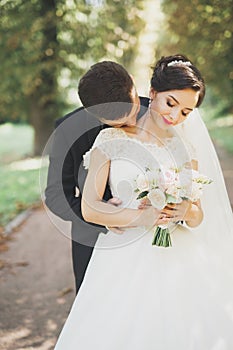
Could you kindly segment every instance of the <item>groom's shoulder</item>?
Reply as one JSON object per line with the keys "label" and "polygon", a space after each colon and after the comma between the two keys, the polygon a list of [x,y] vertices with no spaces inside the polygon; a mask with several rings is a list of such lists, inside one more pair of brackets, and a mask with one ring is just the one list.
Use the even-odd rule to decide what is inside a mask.
{"label": "groom's shoulder", "polygon": [[137,117],[137,120],[141,118],[145,113],[148,108],[149,104],[149,98],[145,97],[139,96],[140,100],[140,110]]}
{"label": "groom's shoulder", "polygon": [[139,97],[140,101],[140,105],[146,107],[148,107],[149,103],[149,98],[148,97],[140,96]]}

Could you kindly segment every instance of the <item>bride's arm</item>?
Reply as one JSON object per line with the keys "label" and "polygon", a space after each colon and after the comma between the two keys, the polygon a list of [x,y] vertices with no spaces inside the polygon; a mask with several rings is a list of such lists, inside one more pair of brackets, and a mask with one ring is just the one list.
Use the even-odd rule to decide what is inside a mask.
{"label": "bride's arm", "polygon": [[82,204],[81,202],[82,214],[85,220],[85,221],[95,223],[100,225],[109,226],[125,227],[130,226],[153,226],[158,218],[159,216],[159,211],[152,207],[150,207],[143,209],[135,209],[119,208],[102,201],[109,174],[110,162],[104,153],[97,148],[95,148],[91,153],[90,164],[82,195]]}

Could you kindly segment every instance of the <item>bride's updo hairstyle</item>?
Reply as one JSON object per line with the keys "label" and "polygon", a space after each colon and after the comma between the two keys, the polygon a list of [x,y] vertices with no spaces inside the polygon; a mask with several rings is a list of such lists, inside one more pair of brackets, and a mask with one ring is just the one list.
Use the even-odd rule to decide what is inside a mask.
{"label": "bride's updo hairstyle", "polygon": [[199,97],[196,108],[200,106],[204,98],[205,94],[205,84],[200,72],[193,64],[188,58],[183,55],[177,54],[177,55],[162,57],[156,64],[154,68],[153,73],[151,80],[151,87],[157,92],[162,92],[172,90],[181,90],[190,88],[195,91],[199,91]]}

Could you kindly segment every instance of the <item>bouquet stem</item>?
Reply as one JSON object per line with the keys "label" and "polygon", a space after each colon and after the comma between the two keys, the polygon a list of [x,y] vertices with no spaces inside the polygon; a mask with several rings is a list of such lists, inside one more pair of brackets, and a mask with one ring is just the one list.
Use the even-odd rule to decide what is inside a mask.
{"label": "bouquet stem", "polygon": [[157,226],[156,230],[155,231],[154,238],[152,242],[152,245],[155,245],[165,247],[171,247],[172,245],[171,240],[170,233],[168,228],[164,228]]}

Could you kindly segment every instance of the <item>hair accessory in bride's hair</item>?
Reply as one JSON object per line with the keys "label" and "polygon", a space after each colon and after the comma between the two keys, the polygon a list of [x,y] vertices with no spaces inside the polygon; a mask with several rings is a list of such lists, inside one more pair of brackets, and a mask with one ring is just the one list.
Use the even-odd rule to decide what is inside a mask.
{"label": "hair accessory in bride's hair", "polygon": [[183,65],[190,66],[192,65],[190,61],[175,60],[170,62],[166,65],[169,66],[171,66],[179,64]]}

